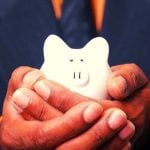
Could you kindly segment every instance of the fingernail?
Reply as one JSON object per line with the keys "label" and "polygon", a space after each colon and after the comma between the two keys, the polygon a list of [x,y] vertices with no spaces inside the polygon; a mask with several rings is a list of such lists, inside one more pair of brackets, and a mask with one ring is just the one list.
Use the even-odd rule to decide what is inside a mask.
{"label": "fingernail", "polygon": [[126,114],[124,112],[117,110],[113,112],[108,120],[108,124],[111,129],[115,130],[119,128],[125,124],[127,120]]}
{"label": "fingernail", "polygon": [[91,123],[95,121],[100,117],[103,110],[101,106],[102,105],[100,105],[96,103],[91,103],[93,104],[89,104],[85,109],[83,113],[83,117],[84,119],[87,123]]}
{"label": "fingernail", "polygon": [[23,79],[23,83],[29,87],[31,86],[39,79],[43,76],[44,76],[42,72],[38,70],[34,70],[30,72],[29,72],[25,75]]}
{"label": "fingernail", "polygon": [[43,96],[41,97],[45,100],[49,100],[47,99],[49,98],[51,93],[51,89],[48,83],[45,83],[47,82],[42,80],[38,82],[34,85],[34,87],[37,93],[41,96]]}
{"label": "fingernail", "polygon": [[13,98],[12,98],[14,103],[22,109],[25,109],[29,104],[31,99],[30,98],[28,94],[23,91],[25,90],[22,89],[20,89],[14,92],[16,93],[13,94]]}
{"label": "fingernail", "polygon": [[125,140],[130,137],[132,137],[132,134],[133,136],[135,131],[135,127],[131,122],[127,125],[129,126],[127,126],[119,133],[119,137],[123,140]]}
{"label": "fingernail", "polygon": [[128,143],[124,146],[122,150],[131,150],[132,146],[130,142]]}
{"label": "fingernail", "polygon": [[116,87],[114,88],[118,90],[116,91],[119,91],[120,94],[124,94],[125,96],[129,94],[128,93],[127,83],[125,79],[125,78],[122,77],[122,76],[118,76],[116,77],[112,80],[111,84],[114,84],[111,86]]}

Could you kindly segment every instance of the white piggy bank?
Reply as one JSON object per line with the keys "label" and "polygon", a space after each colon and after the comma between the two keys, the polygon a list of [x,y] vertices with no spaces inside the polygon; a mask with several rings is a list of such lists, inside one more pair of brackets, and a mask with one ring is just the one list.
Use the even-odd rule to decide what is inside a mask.
{"label": "white piggy bank", "polygon": [[95,38],[90,41],[86,46],[81,49],[72,49],[65,44],[58,36],[54,35],[50,35],[46,40],[44,44],[44,62],[41,68],[41,69],[44,73],[48,79],[55,81],[70,89],[71,90],[81,94],[82,95],[92,98],[99,101],[99,100],[108,98],[108,96],[106,86],[106,81],[110,73],[110,68],[108,64],[109,47],[107,42],[104,38],[100,37]]}

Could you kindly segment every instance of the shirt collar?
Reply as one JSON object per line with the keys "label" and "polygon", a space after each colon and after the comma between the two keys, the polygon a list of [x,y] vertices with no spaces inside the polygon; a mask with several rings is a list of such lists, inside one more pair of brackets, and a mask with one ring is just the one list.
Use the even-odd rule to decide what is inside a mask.
{"label": "shirt collar", "polygon": [[[105,6],[106,0],[91,0],[91,4],[93,9],[93,13],[94,15],[93,18],[94,16],[96,30],[99,31],[101,30],[103,21]],[[59,19],[61,18],[61,10],[63,2],[63,0],[52,0],[52,2],[56,18]]]}

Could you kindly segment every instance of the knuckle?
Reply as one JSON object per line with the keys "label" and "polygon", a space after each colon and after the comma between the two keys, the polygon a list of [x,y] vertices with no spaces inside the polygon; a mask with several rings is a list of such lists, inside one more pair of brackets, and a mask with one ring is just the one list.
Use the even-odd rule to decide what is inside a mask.
{"label": "knuckle", "polygon": [[138,74],[135,74],[132,70],[130,73],[131,80],[134,88],[135,87],[137,86],[137,82],[139,81],[138,78],[139,80]]}
{"label": "knuckle", "polygon": [[92,139],[95,143],[99,143],[99,145],[103,144],[105,141],[105,137],[106,137],[103,133],[99,127],[96,127],[96,128],[93,133],[93,139]]}
{"label": "knuckle", "polygon": [[140,86],[146,83],[148,80],[144,73],[138,65],[132,63],[132,64],[127,65],[127,70],[129,73],[130,78],[131,76],[131,81],[133,81],[134,86]]}
{"label": "knuckle", "polygon": [[[62,100],[59,100],[59,103],[57,104],[58,105],[58,109],[62,111],[65,112],[68,109],[73,96],[69,92],[66,94],[67,91],[65,91],[65,94],[63,93],[63,90],[62,93],[59,94],[60,97],[57,97]],[[61,97],[61,98],[60,98]]]}
{"label": "knuckle", "polygon": [[43,128],[39,128],[38,127],[37,132],[32,138],[33,143],[34,142],[35,147],[37,147],[39,149],[45,149],[50,141],[49,141],[47,136],[45,135],[47,135]]}
{"label": "knuckle", "polygon": [[66,107],[65,107],[67,104],[67,100],[65,99],[58,104],[58,109],[63,111]]}
{"label": "knuckle", "polygon": [[131,87],[136,88],[139,83],[141,76],[140,77],[140,72],[141,72],[139,67],[135,64],[130,64],[126,66],[126,71],[128,75],[126,76],[130,77],[128,79],[132,84],[129,86],[133,86]]}
{"label": "knuckle", "polygon": [[45,109],[45,103],[41,103],[40,108],[40,110],[39,110],[37,115],[39,120],[43,121],[45,116],[45,114],[47,114],[46,110],[48,109]]}

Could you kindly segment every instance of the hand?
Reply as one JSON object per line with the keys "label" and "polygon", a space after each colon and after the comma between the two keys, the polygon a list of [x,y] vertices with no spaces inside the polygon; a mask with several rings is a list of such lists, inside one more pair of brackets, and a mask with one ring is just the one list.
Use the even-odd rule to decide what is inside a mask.
{"label": "hand", "polygon": [[[73,93],[61,86],[53,82],[50,82],[46,80],[40,80],[34,84],[34,89],[43,99],[47,99],[48,101],[48,103],[50,103],[56,107],[60,110],[64,112],[68,111],[72,106],[81,101],[94,101],[85,97],[84,97],[75,93]],[[130,122],[128,122],[126,126],[122,131],[126,132],[127,128],[128,129],[130,133],[129,133],[128,137],[125,138],[123,142],[122,139],[117,138],[117,136],[111,140],[110,145],[117,145],[117,148],[120,149],[126,144],[128,148],[130,145],[128,142],[133,135],[134,133],[134,125]],[[72,140],[71,143],[67,144],[68,145],[64,144],[64,145],[60,147],[65,149],[67,145],[69,146],[73,145],[73,147],[80,147],[80,145],[84,146],[85,141],[80,139],[76,138],[76,140]],[[29,89],[33,87],[30,77],[33,75],[33,72],[30,72],[26,75],[25,80],[27,84]],[[96,141],[94,143],[91,139],[89,142],[86,142],[86,146],[88,147],[84,148],[83,146],[83,149],[87,149],[90,148],[90,145],[93,146],[103,145],[101,144],[105,142],[99,142],[103,140],[99,140],[98,144]],[[104,134],[100,129],[99,133],[105,135],[105,131],[107,130],[104,130]],[[110,135],[111,138],[111,133],[109,136],[109,134],[104,138],[104,135],[102,138],[107,139]],[[91,134],[85,134],[85,137],[87,137]],[[45,91],[47,91],[51,91],[51,95],[48,94],[50,93]],[[79,142],[75,144],[75,141],[81,141]],[[95,130],[91,130],[93,134],[93,132]],[[90,143],[89,146],[87,143]],[[115,133],[116,132],[112,133],[115,134]],[[34,79],[36,78],[35,76]],[[122,133],[121,131],[120,133]],[[37,76],[38,78],[38,75]]]}
{"label": "hand", "polygon": [[[131,143],[133,148],[135,143],[137,146],[137,142],[142,141],[140,140],[142,139],[138,140],[142,135],[150,135],[150,127],[149,129],[150,123],[150,84],[148,79],[143,72],[137,65],[133,64],[124,64],[126,65],[121,65],[113,67],[112,69],[113,73],[112,74],[108,80],[108,91],[110,95],[113,99],[113,101],[103,100],[99,103],[103,106],[104,111],[110,108],[118,108],[122,110],[126,113],[128,118],[135,126],[135,136],[132,138]],[[103,148],[108,150],[111,149],[121,149],[117,147],[120,145],[120,138],[124,141],[133,131],[133,125],[131,128],[131,125],[128,129],[128,127],[120,133],[119,134],[119,138],[114,138],[116,139],[112,140],[103,146]],[[76,103],[83,100],[82,98],[82,100],[78,98],[78,102],[76,100],[75,103]],[[129,144],[127,144],[127,147],[130,147]],[[51,103],[55,105],[55,103],[51,102]],[[57,104],[56,102],[56,106],[57,108]],[[74,104],[69,104],[72,105]],[[128,149],[130,148],[125,148]]]}
{"label": "hand", "polygon": [[[62,143],[78,135],[85,130],[97,120],[100,116],[102,112],[102,108],[99,104],[92,102],[87,102],[81,103],[72,108],[64,114],[49,105],[42,99],[33,91],[27,88],[20,88],[16,90],[16,87],[24,83],[22,82],[17,82],[21,79],[25,72],[21,71],[17,76],[17,79],[13,74],[8,87],[8,91],[6,96],[5,101],[3,112],[3,120],[1,124],[0,133],[0,137],[3,148],[8,149],[15,149],[13,150],[22,149],[32,150],[37,149],[53,149]],[[25,110],[32,118],[32,120],[30,116],[30,121],[26,120],[22,114]],[[45,121],[41,121],[34,118],[38,118],[42,120],[47,120]],[[31,69],[27,68],[26,71]],[[126,121],[126,118],[123,119]]]}
{"label": "hand", "polygon": [[[95,120],[101,116],[102,108],[97,104],[89,102],[85,102],[73,107],[67,111],[64,115],[59,111],[54,108],[41,99],[41,97],[31,90],[26,88],[22,88],[18,89],[14,94],[13,92],[20,86],[25,86],[29,85],[23,83],[28,75],[24,75],[32,68],[21,68],[14,72],[10,81],[4,107],[3,120],[1,127],[1,141],[5,147],[16,149],[41,149],[52,148],[70,138],[74,137],[82,131],[83,132]],[[81,139],[81,143],[74,144],[78,141],[75,137],[73,141],[67,142],[67,146],[71,144],[72,148],[78,147],[82,144],[84,144],[86,139],[89,145],[95,147],[104,143],[108,138],[113,136],[118,130],[119,132],[121,128],[125,128],[125,124],[126,125],[131,123],[126,119],[126,115],[121,111],[117,109],[111,109],[106,112],[98,122],[86,133],[82,135],[79,139]],[[106,122],[108,119],[113,113],[116,117],[119,116],[120,120],[116,125],[115,129],[112,129],[111,123]],[[36,82],[38,79],[43,78],[41,74],[36,78],[32,78],[35,75],[31,76],[32,80],[31,79],[32,83]],[[26,121],[21,114],[27,112],[30,121]],[[57,132],[60,130],[62,131],[65,124],[70,124],[66,127],[67,132]],[[18,98],[19,93],[23,93],[29,98],[22,97]],[[35,120],[36,117],[40,120],[49,120],[43,122]],[[89,106],[93,106],[87,111],[86,111],[85,107]],[[42,89],[36,85],[35,88],[37,91]],[[66,144],[58,148],[63,149]],[[71,92],[70,91],[66,90],[70,96]],[[99,131],[99,125],[102,125],[102,127]],[[93,138],[92,141],[88,138],[87,137]],[[78,121],[79,125],[74,123]],[[54,90],[50,95],[54,94]],[[46,99],[45,94],[43,99]],[[84,116],[86,117],[84,122]],[[53,141],[52,143],[47,141]],[[45,132],[45,127],[46,129],[47,132]],[[30,86],[32,85],[30,81]],[[9,97],[12,95],[12,98]],[[77,98],[77,96],[73,98]],[[83,98],[87,100],[87,98]]]}
{"label": "hand", "polygon": [[[144,135],[144,138],[147,134],[149,137],[150,133],[150,127],[149,129],[150,123],[150,83],[148,79],[143,72],[137,65],[133,64],[124,64],[126,65],[121,65],[113,67],[112,68],[113,72],[108,81],[108,89],[109,93],[113,98],[114,99],[122,101],[121,103],[119,102],[114,102],[119,104],[116,105],[121,105],[118,107],[125,111],[128,115],[129,120],[132,120],[133,122],[136,126],[136,136],[134,136],[132,144],[134,144],[141,135]],[[138,146],[141,141],[142,144],[142,140],[141,137],[139,141],[138,139]],[[137,141],[136,144],[137,146]]]}
{"label": "hand", "polygon": [[[117,110],[116,106],[111,103],[110,102],[109,107],[110,109],[106,109],[106,108],[108,104],[102,103],[105,108],[105,110],[102,116],[103,116],[95,125],[86,132],[85,132],[81,135],[69,141],[68,141],[61,145],[56,149],[61,150],[67,149],[71,147],[73,149],[78,149],[78,147],[84,150],[84,149],[89,150],[95,149],[101,145],[104,149],[103,145],[104,145],[106,149],[123,149],[125,146],[125,149],[131,149],[131,145],[129,142],[132,137],[134,134],[135,128],[133,124],[128,120],[123,128],[122,124],[124,123],[119,119],[121,117],[117,116],[121,113],[117,112],[116,111],[117,117],[113,117],[117,119],[111,121],[112,125],[114,123],[116,124],[114,128],[109,125],[109,128],[107,123],[105,123],[111,115],[110,114],[111,109],[112,111],[111,107],[112,105],[113,110]],[[75,105],[76,105],[81,102],[86,101],[95,101],[93,100],[82,96],[75,93],[73,93],[63,87],[60,86],[52,82],[50,82],[46,80],[41,80],[35,84],[35,88],[37,93],[40,93],[41,97],[45,95],[42,89],[45,89],[41,87],[45,84],[45,86],[51,88],[51,94],[49,98],[48,97],[47,102],[53,105],[63,112],[67,111]],[[122,126],[122,128],[117,128],[118,125]],[[127,135],[126,134],[125,136],[126,132],[128,132]],[[111,128],[111,132],[109,131]],[[81,147],[82,144],[82,148]]]}
{"label": "hand", "polygon": [[[104,101],[106,100],[101,101],[101,104],[105,110],[112,107],[116,107],[121,109],[127,113],[128,119],[132,121],[135,124],[136,128],[136,136],[135,136],[132,141],[132,145],[138,140],[136,139],[142,135],[149,125],[150,115],[149,109],[150,105],[150,100],[149,102],[150,96],[150,92],[149,81],[140,68],[135,65],[131,64],[125,64],[127,65],[123,65],[117,66],[112,68],[113,73],[109,80],[108,81],[108,89],[109,93],[114,99],[114,101]],[[68,92],[68,93],[62,88],[56,88],[59,89],[58,93],[53,95],[49,101],[49,103],[60,110],[65,112],[67,109],[82,101],[86,101],[88,99],[82,97],[78,95],[74,96]],[[117,142],[111,142],[114,140],[107,144],[108,145],[107,149],[111,148],[113,147],[117,149],[115,144],[113,143],[119,143]],[[54,90],[56,86],[52,86],[52,82],[49,86],[54,88]],[[120,81],[121,78],[124,81]],[[64,95],[68,95],[65,98]],[[118,139],[113,141],[119,141]],[[131,132],[130,128],[128,131]],[[58,99],[59,97],[59,102],[57,101]],[[123,101],[118,101],[118,100],[122,100]],[[117,85],[119,85],[119,89],[118,87]],[[40,89],[39,92],[40,94]]]}

